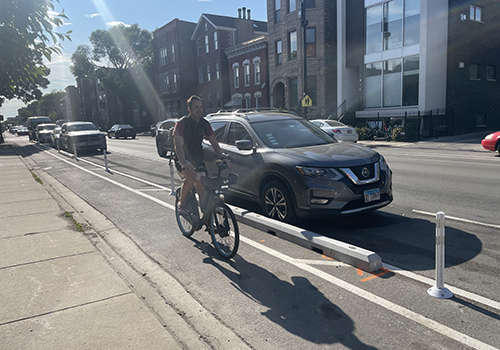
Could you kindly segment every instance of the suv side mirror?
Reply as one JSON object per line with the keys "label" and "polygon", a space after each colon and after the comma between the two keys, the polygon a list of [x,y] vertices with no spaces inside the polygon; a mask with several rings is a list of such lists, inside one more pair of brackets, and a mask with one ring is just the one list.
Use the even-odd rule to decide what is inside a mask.
{"label": "suv side mirror", "polygon": [[244,150],[242,151],[252,150],[253,146],[253,145],[252,141],[246,140],[239,140],[235,142],[238,149],[239,150]]}

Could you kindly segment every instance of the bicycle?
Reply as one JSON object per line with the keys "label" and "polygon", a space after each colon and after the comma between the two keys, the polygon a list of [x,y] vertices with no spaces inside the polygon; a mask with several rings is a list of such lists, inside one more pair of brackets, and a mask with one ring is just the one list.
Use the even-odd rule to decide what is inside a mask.
{"label": "bicycle", "polygon": [[[179,202],[181,187],[176,190],[175,210],[176,218],[179,227],[184,236],[189,237],[196,231],[201,229],[205,225],[211,237],[213,243],[217,251],[223,258],[228,259],[232,258],[237,252],[239,245],[239,228],[234,213],[224,201],[223,190],[236,183],[238,174],[230,173],[227,177],[222,177],[221,172],[228,167],[224,162],[218,162],[218,173],[217,177],[202,176],[201,181],[205,189],[202,198],[198,201],[195,188],[191,189],[188,196],[186,204],[188,210],[188,214],[179,214]],[[202,169],[206,176],[207,174],[206,169]],[[203,215],[200,217],[200,210]]]}

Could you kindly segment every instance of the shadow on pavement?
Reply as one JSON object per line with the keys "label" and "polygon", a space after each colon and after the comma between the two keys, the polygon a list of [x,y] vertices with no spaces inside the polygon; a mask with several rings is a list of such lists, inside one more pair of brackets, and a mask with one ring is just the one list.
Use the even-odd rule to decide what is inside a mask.
{"label": "shadow on pavement", "polygon": [[204,259],[204,263],[213,265],[228,278],[236,289],[253,301],[267,308],[267,311],[260,313],[272,322],[278,325],[288,332],[316,344],[332,344],[339,343],[350,349],[365,350],[375,350],[376,348],[362,343],[353,333],[355,325],[352,319],[339,307],[332,302],[322,293],[306,278],[298,276],[291,277],[291,281],[285,281],[261,267],[247,261],[240,256],[236,256],[234,262],[230,262],[231,270],[225,267],[217,261],[209,257]]}

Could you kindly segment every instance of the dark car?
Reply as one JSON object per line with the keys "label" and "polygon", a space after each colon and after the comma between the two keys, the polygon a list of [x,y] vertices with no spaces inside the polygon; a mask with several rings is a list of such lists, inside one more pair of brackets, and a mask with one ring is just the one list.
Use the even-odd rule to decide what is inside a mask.
{"label": "dark car", "polygon": [[77,151],[82,150],[106,150],[107,147],[106,142],[105,134],[98,130],[98,129],[92,122],[69,122],[62,125],[59,139],[61,148],[70,152],[73,153],[76,148]]}
{"label": "dark car", "polygon": [[157,124],[156,135],[156,143],[157,151],[160,157],[166,157],[168,152],[172,151],[171,147],[168,146],[168,140],[169,130],[174,127],[178,119],[167,119]]}
{"label": "dark car", "polygon": [[[296,115],[282,112],[249,112],[245,113],[218,113],[207,116],[223,151],[229,155],[231,160],[231,171],[239,175],[237,183],[230,188],[230,193],[259,203],[264,214],[281,221],[290,222],[299,217],[350,214],[376,209],[387,205],[393,200],[392,187],[392,172],[385,160],[379,153],[362,145],[351,143],[340,143],[316,126]],[[216,156],[208,141],[204,141],[206,163],[210,175],[216,173]]]}
{"label": "dark car", "polygon": [[107,135],[108,133],[108,138],[113,138],[117,139],[121,137],[125,138],[130,137],[133,139],[137,138],[136,137],[136,131],[131,125],[125,124],[115,124],[108,130]]}

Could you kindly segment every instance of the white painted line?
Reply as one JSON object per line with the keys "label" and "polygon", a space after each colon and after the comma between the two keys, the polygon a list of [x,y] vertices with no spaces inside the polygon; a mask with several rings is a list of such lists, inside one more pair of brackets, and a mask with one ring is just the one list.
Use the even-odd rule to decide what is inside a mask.
{"label": "white painted line", "polygon": [[[500,229],[500,225],[499,225],[484,223],[477,221],[460,218],[446,215],[446,219],[472,224],[482,226],[498,229]],[[412,209],[413,212],[423,215],[436,217],[436,213],[433,213]]]}
{"label": "white painted line", "polygon": [[391,311],[432,330],[473,348],[483,350],[498,350],[498,349],[465,334],[459,332],[428,318],[410,310],[400,306],[357,287],[313,267],[305,263],[298,262],[294,259],[270,248],[244,237],[239,238],[244,242],[252,246],[286,262],[325,280],[343,289]]}

